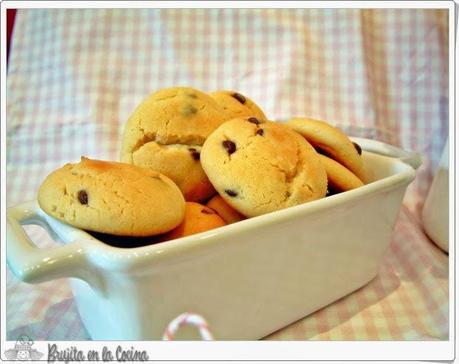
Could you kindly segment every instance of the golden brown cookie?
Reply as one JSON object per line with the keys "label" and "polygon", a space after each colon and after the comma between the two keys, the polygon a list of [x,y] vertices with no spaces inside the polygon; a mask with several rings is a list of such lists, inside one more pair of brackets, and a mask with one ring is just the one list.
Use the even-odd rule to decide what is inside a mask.
{"label": "golden brown cookie", "polygon": [[210,93],[210,95],[224,111],[225,117],[228,120],[235,118],[242,117],[248,117],[252,116],[259,119],[263,120],[267,119],[264,113],[258,105],[247,97],[238,92],[227,90],[223,90]]}
{"label": "golden brown cookie", "polygon": [[211,97],[201,91],[187,87],[175,87],[161,90],[148,96],[137,108],[127,122],[124,133],[120,161],[154,169],[168,176],[177,184],[188,201],[199,201],[204,200],[213,194],[214,190],[200,164],[200,149],[207,136],[221,124],[225,119],[223,111]]}
{"label": "golden brown cookie", "polygon": [[347,191],[353,189],[360,187],[364,185],[362,181],[349,170],[341,164],[326,156],[319,154],[320,159],[325,168],[327,173],[328,183],[328,188],[335,193]]}
{"label": "golden brown cookie", "polygon": [[363,160],[361,156],[362,151],[360,147],[349,139],[342,131],[326,122],[307,118],[293,118],[287,122],[287,125],[303,136],[310,143],[314,146],[319,153],[324,154],[335,160],[347,168],[359,178],[362,182],[366,181],[366,176]]}
{"label": "golden brown cookie", "polygon": [[87,230],[114,235],[147,236],[164,233],[176,227],[182,221],[185,211],[185,202],[182,194],[178,187],[167,177],[152,170],[122,163],[93,160],[82,157],[80,162],[76,164],[68,164],[50,174],[40,186],[38,194],[38,202],[41,208],[48,214],[75,227]]}
{"label": "golden brown cookie", "polygon": [[213,187],[202,168],[200,162],[200,154],[201,146],[196,145],[192,146],[178,144],[168,145],[163,145],[155,142],[151,142],[145,144],[140,150],[133,153],[134,164],[137,165],[150,168],[154,170],[160,170],[163,174],[180,183],[181,188],[186,200],[193,201],[200,201],[208,198],[216,193]]}
{"label": "golden brown cookie", "polygon": [[229,205],[245,216],[252,217],[321,198],[325,196],[327,187],[327,178],[325,169],[320,160],[318,154],[306,140],[287,126],[277,123],[267,121],[263,122],[251,122],[251,118],[240,118],[225,122],[208,137],[201,150],[201,160],[203,168],[217,191]]}
{"label": "golden brown cookie", "polygon": [[186,202],[185,217],[180,225],[173,230],[161,237],[161,241],[167,241],[199,233],[220,227],[225,225],[225,221],[213,210],[201,204],[193,202]]}
{"label": "golden brown cookie", "polygon": [[216,195],[211,199],[207,202],[206,206],[212,209],[228,224],[234,223],[245,219],[245,217],[238,212],[225,202],[225,201],[220,195]]}

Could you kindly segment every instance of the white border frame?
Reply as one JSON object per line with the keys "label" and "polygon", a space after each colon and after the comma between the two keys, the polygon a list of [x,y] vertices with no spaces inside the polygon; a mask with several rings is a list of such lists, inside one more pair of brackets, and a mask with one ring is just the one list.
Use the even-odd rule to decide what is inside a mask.
{"label": "white border frame", "polygon": [[[105,345],[114,353],[118,345],[127,350],[133,347],[137,350],[146,350],[151,360],[313,360],[402,360],[455,360],[455,259],[449,259],[450,322],[449,341],[262,341],[246,341],[176,342],[172,341],[108,342],[65,341],[55,342],[60,349],[75,347],[85,352],[92,349],[101,352]],[[86,1],[43,1],[39,2],[23,1],[3,1],[1,5],[1,22],[2,36],[0,48],[1,60],[1,120],[6,121],[6,31],[6,9],[38,8],[221,8],[400,8],[449,9],[449,81],[450,169],[450,196],[454,196],[454,204],[450,204],[450,237],[455,237],[455,228],[458,223],[455,213],[455,181],[456,133],[454,124],[455,112],[455,81],[458,77],[455,73],[455,4],[451,1],[411,1],[403,2],[381,1],[332,1],[322,2],[287,1],[283,2],[261,1],[169,1],[147,2],[140,1],[124,2]],[[2,360],[4,360],[4,350],[14,346],[14,342],[4,340],[6,336],[5,290],[6,286],[5,229],[1,228],[1,343],[0,347]],[[6,175],[6,122],[1,122],[1,224],[5,227]],[[34,348],[46,354],[49,342],[35,342]],[[455,244],[450,244],[450,256],[455,258]],[[451,243],[456,240],[450,238]]]}

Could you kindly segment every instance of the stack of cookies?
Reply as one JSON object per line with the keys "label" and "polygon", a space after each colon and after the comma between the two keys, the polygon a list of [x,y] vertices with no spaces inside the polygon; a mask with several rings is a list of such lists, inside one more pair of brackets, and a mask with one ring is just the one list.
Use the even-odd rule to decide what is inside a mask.
{"label": "stack of cookies", "polygon": [[71,225],[86,230],[109,244],[122,247],[132,247],[180,238],[239,221],[360,187],[366,182],[361,148],[338,129],[325,122],[304,118],[294,118],[284,124],[269,121],[261,109],[252,100],[238,92],[219,91],[208,94],[190,87],[175,87],[161,90],[148,96],[137,108],[126,123],[122,142],[120,162],[97,161],[82,157],[79,164],[68,164],[49,175],[40,188],[37,201],[45,212]]}

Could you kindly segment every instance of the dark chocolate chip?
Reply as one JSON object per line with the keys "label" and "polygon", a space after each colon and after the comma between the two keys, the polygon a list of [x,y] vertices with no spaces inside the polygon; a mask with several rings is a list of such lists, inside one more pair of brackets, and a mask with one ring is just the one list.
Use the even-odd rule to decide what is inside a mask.
{"label": "dark chocolate chip", "polygon": [[78,193],[78,198],[79,202],[83,205],[87,205],[88,203],[88,195],[86,191],[84,190],[80,190]]}
{"label": "dark chocolate chip", "polygon": [[254,117],[251,117],[247,119],[248,121],[257,125],[259,125],[261,123],[258,119]]}
{"label": "dark chocolate chip", "polygon": [[189,104],[188,104],[184,106],[182,111],[184,115],[189,116],[197,113],[198,110],[193,106]]}
{"label": "dark chocolate chip", "polygon": [[234,191],[229,189],[225,189],[225,193],[231,197],[235,197],[239,194],[238,193]]}
{"label": "dark chocolate chip", "polygon": [[362,153],[362,148],[357,143],[353,142],[353,144],[355,148],[359,155],[363,154]]}
{"label": "dark chocolate chip", "polygon": [[200,160],[200,153],[194,148],[189,148],[188,150],[190,151],[191,155],[194,160]]}
{"label": "dark chocolate chip", "polygon": [[256,131],[256,135],[258,135],[263,136],[264,134],[264,130],[263,129],[259,129]]}
{"label": "dark chocolate chip", "polygon": [[205,208],[201,210],[202,213],[207,214],[214,214],[213,210]]}
{"label": "dark chocolate chip", "polygon": [[226,140],[222,142],[223,147],[227,150],[228,154],[231,154],[235,152],[236,151],[236,147],[235,143],[229,140]]}
{"label": "dark chocolate chip", "polygon": [[246,100],[246,98],[242,95],[239,93],[233,93],[231,96],[237,100],[242,104],[245,104]]}

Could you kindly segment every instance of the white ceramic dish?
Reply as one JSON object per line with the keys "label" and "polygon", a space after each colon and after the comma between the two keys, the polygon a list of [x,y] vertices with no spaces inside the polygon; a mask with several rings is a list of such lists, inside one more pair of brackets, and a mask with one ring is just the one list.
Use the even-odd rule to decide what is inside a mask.
{"label": "white ceramic dish", "polygon": [[[23,281],[35,283],[63,277],[72,277],[71,283],[81,317],[91,337],[97,340],[151,340],[160,339],[168,323],[184,311],[196,312],[206,318],[216,339],[252,340],[261,338],[319,309],[364,285],[375,277],[391,236],[406,188],[415,176],[415,170],[420,164],[420,157],[371,140],[352,138],[364,148],[363,156],[373,181],[361,188],[240,222],[200,234],[154,245],[128,249],[115,248],[100,242],[85,232],[65,224],[47,215],[33,202],[10,208],[7,214],[7,260],[11,270]],[[64,246],[48,249],[37,249],[30,240],[21,225],[38,224],[46,228],[54,239],[64,242]],[[197,332],[189,331],[188,338],[199,338]],[[368,149],[393,156],[389,157],[370,153]]]}

